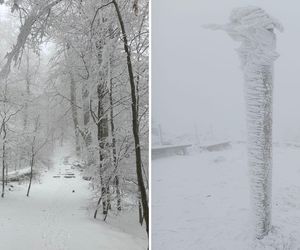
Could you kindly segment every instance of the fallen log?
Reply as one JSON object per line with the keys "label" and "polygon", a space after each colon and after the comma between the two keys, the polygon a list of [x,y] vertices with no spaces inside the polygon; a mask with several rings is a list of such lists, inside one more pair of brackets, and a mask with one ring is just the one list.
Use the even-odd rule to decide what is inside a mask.
{"label": "fallen log", "polygon": [[[12,171],[8,173],[7,178],[8,182],[16,182],[24,179],[30,176],[30,172],[31,170],[29,166],[28,168],[24,168],[19,170]],[[37,174],[35,173],[37,172],[33,171],[33,176]],[[0,183],[2,179],[3,178],[1,178]],[[6,181],[6,178],[5,179]]]}

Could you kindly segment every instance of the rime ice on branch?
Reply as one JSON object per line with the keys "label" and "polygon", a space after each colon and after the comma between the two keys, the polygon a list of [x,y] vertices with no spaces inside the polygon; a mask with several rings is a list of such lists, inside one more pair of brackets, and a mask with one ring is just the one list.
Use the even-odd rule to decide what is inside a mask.
{"label": "rime ice on branch", "polygon": [[277,20],[271,17],[263,10],[257,7],[246,7],[233,10],[230,17],[230,23],[225,25],[209,25],[206,27],[216,30],[224,30],[236,41],[241,42],[241,47],[237,51],[240,57],[245,81],[245,89],[247,109],[248,141],[248,162],[250,170],[251,196],[255,227],[255,234],[256,238],[260,239],[267,235],[271,226],[271,206],[272,184],[272,103],[273,81],[273,63],[279,56],[275,50],[276,44],[276,38],[274,28],[282,31],[282,27]]}

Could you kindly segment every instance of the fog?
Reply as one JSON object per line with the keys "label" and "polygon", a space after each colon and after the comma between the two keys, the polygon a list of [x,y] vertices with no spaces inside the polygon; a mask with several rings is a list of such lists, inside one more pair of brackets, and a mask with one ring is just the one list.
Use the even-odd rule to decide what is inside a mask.
{"label": "fog", "polygon": [[[80,250],[85,248],[90,250],[101,249],[146,249],[148,245],[149,224],[148,181],[148,134],[149,130],[148,79],[149,32],[148,13],[149,7],[148,0],[139,0],[135,10],[127,0],[118,0],[102,6],[103,1],[91,1],[71,0],[26,0],[18,1],[6,0],[0,2],[0,179],[1,186],[0,241],[0,249],[30,249],[67,249]],[[117,188],[115,193],[110,191],[113,184]],[[123,39],[124,35],[130,37],[130,43]],[[124,52],[124,46],[130,50]],[[139,219],[144,223],[142,228]]]}
{"label": "fog", "polygon": [[274,86],[274,139],[281,141],[291,141],[300,140],[300,114],[299,110],[300,102],[299,66],[297,62],[299,53],[300,35],[299,9],[300,3],[296,1],[289,1],[289,5],[282,1],[243,1],[229,0],[225,1],[207,0],[188,0],[184,1],[176,0],[166,0],[162,1],[154,0],[152,4],[152,118],[161,125],[165,132],[180,134],[192,131],[195,123],[197,125],[200,136],[211,131],[217,139],[244,139],[246,130],[244,94],[244,82],[239,59],[235,49],[239,47],[239,43],[233,41],[225,32],[202,29],[202,24],[213,23],[222,24],[227,23],[231,10],[236,7],[255,5],[261,7],[281,22],[285,29],[283,33],[277,33],[277,50],[281,56],[275,61]]}

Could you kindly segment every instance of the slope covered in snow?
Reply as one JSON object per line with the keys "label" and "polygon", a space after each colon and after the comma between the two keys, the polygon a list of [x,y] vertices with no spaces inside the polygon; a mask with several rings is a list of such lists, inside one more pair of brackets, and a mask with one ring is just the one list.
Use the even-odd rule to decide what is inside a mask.
{"label": "slope covered in snow", "polygon": [[[124,232],[125,231],[102,221],[100,215],[98,220],[93,219],[87,208],[91,194],[88,188],[88,182],[83,180],[78,172],[63,163],[63,159],[60,154],[58,162],[51,171],[44,173],[40,183],[35,183],[32,187],[30,197],[26,197],[26,185],[17,186],[13,192],[8,192],[6,197],[0,201],[0,249],[19,250],[80,250],[84,249],[93,250],[105,249],[110,250],[139,250],[147,248],[147,240],[144,236],[144,228],[139,228],[142,232],[138,235]],[[131,221],[130,227],[134,226],[139,227],[138,222],[134,225]],[[121,226],[125,228],[126,224]]]}
{"label": "slope covered in snow", "polygon": [[295,250],[300,248],[300,230],[299,226],[300,220],[300,149],[292,146],[274,146],[274,153],[272,226],[272,233],[261,241],[253,241],[251,237],[250,200],[247,161],[245,144],[236,144],[232,149],[218,152],[205,152],[184,156],[177,156],[153,161],[152,174],[152,213],[153,249],[162,250],[181,250],[186,249],[191,250],[208,249],[221,250],[244,249],[284,249]]}

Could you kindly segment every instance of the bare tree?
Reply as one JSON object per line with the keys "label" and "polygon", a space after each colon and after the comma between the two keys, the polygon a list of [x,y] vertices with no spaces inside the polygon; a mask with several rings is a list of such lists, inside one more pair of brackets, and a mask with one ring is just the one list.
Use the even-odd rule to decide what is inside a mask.
{"label": "bare tree", "polygon": [[46,144],[48,140],[47,135],[46,138],[42,140],[39,137],[38,133],[41,125],[40,120],[40,116],[38,115],[34,120],[34,127],[32,135],[32,140],[30,144],[30,171],[29,182],[26,196],[28,197],[30,193],[32,183],[33,175],[33,171],[36,160],[37,155],[40,151]]}
{"label": "bare tree", "polygon": [[72,116],[73,121],[74,125],[75,137],[75,141],[76,153],[77,157],[79,157],[81,153],[80,143],[79,136],[79,123],[78,119],[77,102],[76,91],[77,93],[76,83],[74,77],[73,67],[70,65],[72,65],[71,60],[71,49],[69,44],[67,43],[66,47],[67,52],[66,53],[65,58],[69,72],[70,84],[70,101]]}
{"label": "bare tree", "polygon": [[139,190],[141,194],[142,205],[143,209],[143,214],[146,224],[146,231],[149,236],[149,216],[148,201],[146,188],[144,183],[142,167],[142,163],[140,143],[139,128],[137,106],[136,86],[135,86],[133,69],[132,65],[130,49],[128,42],[127,35],[125,28],[124,22],[122,16],[119,6],[116,0],[112,0],[112,2],[116,11],[122,34],[124,49],[126,54],[127,62],[127,67],[129,76],[129,80],[131,92],[131,97],[132,103],[131,107],[132,115],[132,127],[134,138],[135,148],[136,166],[136,170]]}
{"label": "bare tree", "polygon": [[23,106],[17,108],[9,102],[8,95],[7,91],[8,93],[7,83],[5,86],[3,98],[2,102],[3,104],[2,110],[0,113],[1,119],[2,119],[1,123],[0,132],[2,135],[2,141],[3,139],[2,146],[2,193],[1,197],[3,198],[5,193],[5,171],[7,176],[8,174],[8,168],[6,160],[7,152],[6,148],[7,142],[7,133],[9,121],[15,116],[22,110]]}

